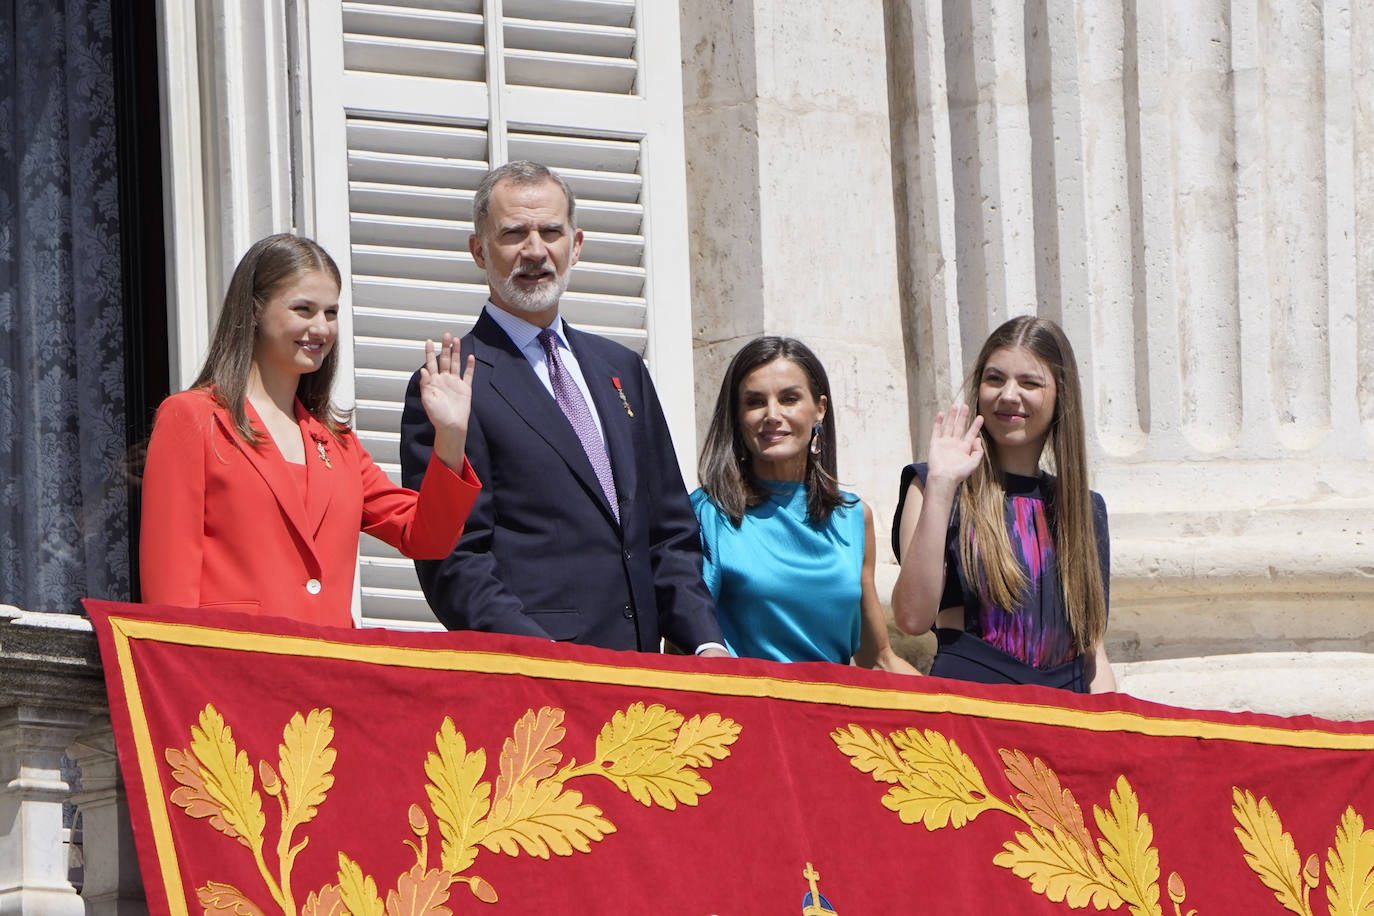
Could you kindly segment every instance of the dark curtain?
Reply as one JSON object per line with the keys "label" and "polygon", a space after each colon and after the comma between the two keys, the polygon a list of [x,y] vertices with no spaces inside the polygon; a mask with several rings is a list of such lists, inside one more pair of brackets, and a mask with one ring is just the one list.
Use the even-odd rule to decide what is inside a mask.
{"label": "dark curtain", "polygon": [[124,345],[110,0],[0,0],[0,602],[31,610],[77,612],[80,597],[127,597],[130,592]]}

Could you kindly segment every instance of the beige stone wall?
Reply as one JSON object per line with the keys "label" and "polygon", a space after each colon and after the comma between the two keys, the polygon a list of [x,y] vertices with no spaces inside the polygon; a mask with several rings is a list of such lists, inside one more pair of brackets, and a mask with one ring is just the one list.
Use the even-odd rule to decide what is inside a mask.
{"label": "beige stone wall", "polygon": [[800,337],[817,352],[831,378],[840,444],[839,467],[843,483],[873,505],[880,519],[890,519],[896,493],[896,468],[907,459],[907,406],[890,154],[888,101],[881,0],[810,4],[695,0],[683,4],[684,110],[691,243],[698,430],[703,435],[727,364],[739,347],[762,333]]}
{"label": "beige stone wall", "polygon": [[890,519],[897,469],[922,451],[936,405],[949,402],[986,331],[1011,315],[1033,311],[1061,321],[1076,346],[1085,386],[1095,483],[1111,509],[1113,556],[1111,652],[1137,664],[1240,652],[1367,651],[1374,647],[1374,55],[1374,7],[1285,1],[1134,4],[1072,0],[871,0],[782,5],[771,0],[683,0],[682,10],[699,422],[713,400],[721,364],[743,338],[762,331],[797,334],[818,343],[836,384],[847,433],[843,469]]}

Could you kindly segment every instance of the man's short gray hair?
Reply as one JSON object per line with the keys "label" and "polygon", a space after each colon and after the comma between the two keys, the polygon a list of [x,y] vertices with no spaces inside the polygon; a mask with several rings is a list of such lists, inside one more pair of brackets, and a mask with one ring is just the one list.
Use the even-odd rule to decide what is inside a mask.
{"label": "man's short gray hair", "polygon": [[575,210],[576,206],[575,194],[565,180],[557,173],[542,164],[527,160],[516,160],[498,167],[488,172],[479,185],[475,194],[473,209],[474,232],[479,238],[483,237],[489,213],[493,188],[502,181],[509,181],[519,185],[532,185],[551,181],[563,190],[567,205],[568,231],[573,232],[576,228]]}

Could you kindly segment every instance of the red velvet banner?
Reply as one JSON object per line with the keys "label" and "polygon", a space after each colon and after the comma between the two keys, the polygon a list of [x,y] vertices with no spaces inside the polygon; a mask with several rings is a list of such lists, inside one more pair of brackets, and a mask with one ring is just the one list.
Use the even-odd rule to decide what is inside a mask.
{"label": "red velvet banner", "polygon": [[267,619],[88,601],[97,631],[151,913],[295,914],[612,913],[753,916],[757,914],[1061,913],[1084,908],[1142,915],[1374,913],[1374,789],[1374,724],[1186,711],[1117,696],[1081,697],[1035,688],[995,688],[824,665],[644,656],[483,634],[332,630]]}

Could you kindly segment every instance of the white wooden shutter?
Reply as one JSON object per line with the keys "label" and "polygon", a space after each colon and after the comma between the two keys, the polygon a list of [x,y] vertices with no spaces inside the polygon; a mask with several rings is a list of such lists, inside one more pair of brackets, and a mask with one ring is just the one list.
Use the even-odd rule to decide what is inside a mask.
{"label": "white wooden shutter", "polygon": [[[667,387],[656,363],[690,369],[690,340],[686,328],[685,212],[681,164],[680,93],[650,104],[645,89],[643,25],[661,23],[676,48],[676,8],[660,0],[659,12],[647,16],[635,0],[348,0],[340,6],[320,0],[310,7],[314,157],[317,189],[347,184],[346,211],[335,209],[347,229],[320,224],[315,231],[351,280],[351,320],[342,328],[359,438],[393,479],[399,479],[399,424],[406,383],[423,358],[423,341],[469,331],[487,298],[486,280],[467,252],[474,189],[491,164],[531,158],[559,171],[574,189],[585,244],[563,303],[563,315],[580,327],[610,337],[651,358],[661,387]],[[418,587],[411,562],[380,541],[364,536],[360,552],[361,623],[422,629],[438,627]],[[656,258],[645,247],[649,209],[677,245]],[[660,306],[674,315],[662,327],[674,330],[674,342],[650,340],[649,311]],[[662,192],[655,197],[647,181],[646,150],[663,149]],[[651,275],[660,270],[673,280],[674,294],[650,305]],[[663,65],[678,67],[676,52]],[[675,72],[663,85],[678,86]]]}

